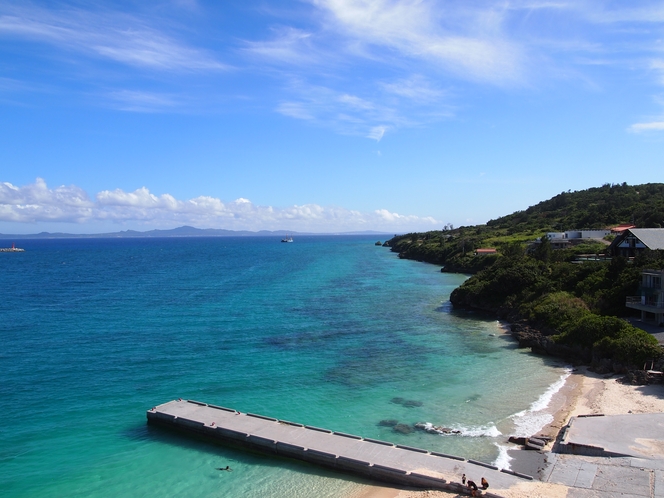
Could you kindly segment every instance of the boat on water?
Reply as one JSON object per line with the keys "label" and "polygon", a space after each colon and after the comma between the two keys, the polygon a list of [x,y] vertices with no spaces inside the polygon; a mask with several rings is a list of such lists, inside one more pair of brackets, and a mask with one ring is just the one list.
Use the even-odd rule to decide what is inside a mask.
{"label": "boat on water", "polygon": [[16,248],[14,243],[12,243],[12,247],[10,248],[0,248],[0,252],[24,252],[25,250],[21,248]]}
{"label": "boat on water", "polygon": [[282,239],[281,242],[284,243],[289,243],[293,242],[293,240],[292,236],[287,236],[287,237]]}

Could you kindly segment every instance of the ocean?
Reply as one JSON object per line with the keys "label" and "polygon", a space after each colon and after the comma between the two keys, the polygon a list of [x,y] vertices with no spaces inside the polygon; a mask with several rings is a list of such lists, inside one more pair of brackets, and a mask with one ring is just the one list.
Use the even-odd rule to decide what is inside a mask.
{"label": "ocean", "polygon": [[[546,406],[569,372],[562,363],[521,350],[496,320],[452,310],[448,298],[467,276],[441,273],[438,266],[400,259],[390,249],[375,246],[376,236],[299,236],[290,244],[273,237],[65,239],[16,240],[25,253],[0,253],[0,405],[4,422],[0,425],[0,478],[3,496],[20,497],[192,496],[197,497],[351,497],[371,482],[306,464],[218,446],[147,426],[145,412],[153,406],[177,398],[192,399],[348,433],[415,446],[507,466],[506,435],[535,433],[550,420]],[[395,431],[394,424],[407,431],[417,422],[450,428],[460,433],[445,436],[417,430],[407,433]],[[232,473],[215,470],[230,465]]]}

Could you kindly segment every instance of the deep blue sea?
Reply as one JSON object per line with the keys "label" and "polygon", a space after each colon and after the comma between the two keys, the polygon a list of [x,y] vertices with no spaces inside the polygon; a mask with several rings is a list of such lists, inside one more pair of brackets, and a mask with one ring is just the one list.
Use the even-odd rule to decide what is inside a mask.
{"label": "deep blue sea", "polygon": [[[0,409],[0,479],[3,497],[193,496],[206,497],[352,497],[370,482],[301,463],[216,446],[146,426],[146,409],[180,397],[365,436],[492,462],[503,459],[505,434],[537,431],[546,420],[545,405],[566,373],[564,367],[519,349],[496,321],[452,311],[448,295],[467,277],[441,273],[438,266],[398,259],[389,249],[375,246],[375,236],[302,236],[287,245],[272,237],[217,238],[16,240],[25,253],[0,253]],[[409,425],[422,422],[458,429],[462,434],[446,436],[418,431],[404,435],[379,422],[390,419]],[[214,470],[230,464],[233,473]]]}

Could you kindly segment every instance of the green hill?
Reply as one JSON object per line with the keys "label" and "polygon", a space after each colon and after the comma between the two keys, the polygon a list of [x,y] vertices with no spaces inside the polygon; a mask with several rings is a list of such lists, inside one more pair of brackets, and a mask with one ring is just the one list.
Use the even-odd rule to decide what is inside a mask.
{"label": "green hill", "polygon": [[[441,264],[444,271],[475,273],[451,294],[450,300],[456,309],[473,309],[505,319],[512,323],[512,331],[521,344],[539,352],[593,363],[598,370],[621,371],[630,366],[642,366],[644,361],[662,357],[662,350],[653,336],[619,318],[628,314],[624,298],[638,293],[642,268],[664,268],[664,251],[645,252],[632,262],[622,258],[600,261],[575,262],[578,253],[602,253],[606,251],[608,241],[587,242],[569,249],[553,250],[546,238],[533,250],[526,251],[526,243],[554,231],[607,228],[624,223],[632,223],[640,227],[661,227],[664,223],[664,184],[629,185],[621,184],[563,193],[529,208],[491,221],[484,225],[397,236],[386,243],[401,257]],[[474,249],[496,247],[497,254],[477,256]]]}
{"label": "green hill", "polygon": [[[580,191],[562,193],[525,210],[492,220],[483,225],[465,227],[421,233],[411,233],[394,237],[387,244],[403,258],[419,260],[442,265],[446,271],[474,273],[493,264],[498,256],[473,257],[476,248],[495,247],[500,255],[516,251],[527,242],[540,238],[548,232],[582,229],[602,229],[625,223],[631,223],[641,228],[656,228],[664,226],[664,183],[631,186],[624,184],[607,185]],[[603,244],[589,243],[558,253],[556,257],[571,260],[578,253],[601,253],[606,249]]]}
{"label": "green hill", "polygon": [[625,223],[631,223],[641,228],[664,228],[664,184],[659,183],[630,186],[624,183],[614,185],[606,184],[601,187],[573,192],[564,192],[527,209],[487,222],[488,227],[499,229],[510,229],[516,231],[561,231],[573,229],[598,229]]}

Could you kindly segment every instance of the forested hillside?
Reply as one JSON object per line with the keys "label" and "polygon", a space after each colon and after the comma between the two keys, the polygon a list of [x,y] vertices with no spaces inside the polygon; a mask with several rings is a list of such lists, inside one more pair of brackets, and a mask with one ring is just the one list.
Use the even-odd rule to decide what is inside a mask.
{"label": "forested hillside", "polygon": [[[639,227],[654,228],[664,226],[664,183],[630,186],[623,184],[563,193],[527,209],[489,222],[485,225],[411,234],[396,237],[387,242],[401,257],[439,264],[446,270],[475,274],[451,294],[451,300],[455,308],[467,308],[482,311],[510,321],[513,325],[513,332],[524,346],[530,346],[536,351],[594,363],[606,370],[622,370],[662,356],[662,350],[653,336],[631,325],[623,319],[630,312],[625,306],[625,297],[638,294],[641,270],[645,268],[664,268],[664,254],[660,251],[648,251],[632,261],[616,258],[599,261],[576,262],[578,254],[603,254],[608,246],[608,241],[586,242],[570,249],[554,250],[543,234],[555,231],[608,228],[622,223],[632,223]],[[475,248],[495,247],[499,252],[486,256],[475,255]],[[540,238],[542,242],[530,249],[528,242]]]}
{"label": "forested hillside", "polygon": [[488,222],[487,227],[520,231],[530,231],[534,230],[553,231],[588,228],[602,228],[623,223],[631,223],[641,228],[664,228],[664,184],[649,184],[630,186],[624,183],[619,185],[606,184],[601,187],[574,192],[565,192],[529,208]]}
{"label": "forested hillside", "polygon": [[[493,264],[497,257],[487,256],[479,259],[473,255],[476,248],[494,247],[503,255],[520,250],[527,242],[538,239],[548,232],[582,229],[602,229],[630,222],[640,228],[655,228],[664,227],[664,183],[630,186],[625,184],[604,186],[575,192],[565,192],[529,208],[488,222],[484,225],[444,229],[422,233],[412,233],[394,237],[388,243],[402,258],[419,260],[442,265],[445,271],[474,273]],[[608,242],[604,244],[591,242],[557,253],[554,257],[560,260],[572,260],[576,254],[603,253]]]}

